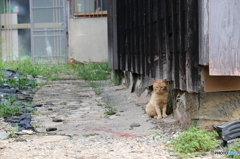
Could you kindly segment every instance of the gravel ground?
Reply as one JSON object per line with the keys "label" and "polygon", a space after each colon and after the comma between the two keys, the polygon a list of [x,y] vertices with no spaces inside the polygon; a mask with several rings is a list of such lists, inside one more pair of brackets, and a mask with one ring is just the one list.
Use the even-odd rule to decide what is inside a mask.
{"label": "gravel ground", "polygon": [[125,138],[103,138],[96,136],[90,137],[75,137],[60,141],[56,142],[50,142],[38,144],[31,142],[33,141],[22,142],[2,141],[0,145],[8,147],[0,151],[0,155],[2,159],[65,159],[97,159],[95,158],[104,159],[122,158],[133,159],[146,159],[153,158],[151,159],[168,158],[169,156],[165,146],[163,145],[162,141],[157,140],[153,141],[151,137]]}
{"label": "gravel ground", "polygon": [[[84,81],[56,81],[45,86],[36,93],[34,101],[44,103],[51,101],[53,105],[46,105],[38,109],[38,114],[33,117],[33,122],[37,125],[43,125],[37,130],[45,130],[49,126],[58,128],[58,131],[50,132],[43,131],[37,134],[31,135],[22,135],[18,137],[24,140],[18,141],[13,138],[4,140],[0,140],[0,159],[116,159],[162,159],[166,158],[170,159],[177,158],[167,151],[169,148],[164,143],[170,139],[177,136],[180,132],[181,128],[171,114],[167,119],[157,120],[148,118],[144,111],[144,104],[145,100],[137,98],[134,94],[129,93],[129,91],[122,86],[116,86],[104,85],[101,96],[96,96],[91,88],[83,86]],[[113,101],[118,110],[117,115],[107,117],[104,113],[104,108],[95,105],[106,102],[106,96],[108,100]],[[59,123],[53,123],[51,118],[64,118],[65,122]],[[221,156],[213,156],[209,155],[201,158],[224,158]],[[130,128],[130,125],[136,122],[141,126]],[[158,136],[154,136],[154,131],[164,136],[164,139]],[[5,127],[5,123],[0,122],[0,128]],[[91,131],[85,128],[92,128]],[[61,105],[63,102],[68,104]]]}

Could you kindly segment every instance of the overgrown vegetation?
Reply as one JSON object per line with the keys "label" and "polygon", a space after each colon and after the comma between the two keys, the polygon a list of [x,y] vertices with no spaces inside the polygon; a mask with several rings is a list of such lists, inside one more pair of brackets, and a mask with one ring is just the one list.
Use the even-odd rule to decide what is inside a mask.
{"label": "overgrown vegetation", "polygon": [[[25,58],[27,59],[21,60],[8,62],[0,61],[0,68],[8,68],[19,72],[23,75],[12,78],[6,78],[7,74],[3,71],[0,71],[0,85],[7,85],[12,88],[25,89],[31,88],[35,88],[36,86],[40,86],[45,84],[37,84],[35,80],[29,80],[29,76],[34,77],[32,78],[38,77],[42,77],[48,81],[57,80],[61,80],[60,75],[72,75],[77,76],[81,79],[85,79],[89,86],[93,88],[95,94],[100,95],[103,91],[102,82],[110,78],[110,71],[107,61],[100,63],[92,63],[90,60],[88,64],[80,65],[76,65],[72,67],[68,64],[62,65],[64,64],[54,64],[54,65],[50,62],[45,62],[44,64],[40,64],[32,62],[29,58]],[[14,100],[9,98],[9,99],[4,101],[0,103],[0,116],[3,116],[7,114],[13,115],[20,112],[19,106],[14,104]]]}
{"label": "overgrown vegetation", "polygon": [[110,68],[109,70],[107,61],[103,61],[102,63],[92,63],[90,60],[88,64],[81,65],[77,65],[77,70],[81,79],[87,80],[90,81],[97,81],[108,80],[110,77]]}
{"label": "overgrown vegetation", "polygon": [[105,104],[105,109],[104,114],[111,115],[112,115],[116,114],[117,110],[117,108],[115,108],[115,103],[108,97],[107,96],[104,100],[104,101],[106,105]]}
{"label": "overgrown vegetation", "polygon": [[108,107],[107,109],[106,107],[104,114],[111,115],[112,115],[116,114],[117,110],[116,108],[112,107]]}
{"label": "overgrown vegetation", "polygon": [[66,65],[59,64],[53,65],[51,61],[43,64],[40,64],[32,62],[30,59],[23,59],[25,60],[20,60],[16,61],[6,62],[0,61],[0,68],[9,68],[20,72],[25,76],[31,75],[33,77],[41,76],[45,77],[49,80],[58,80],[59,78],[59,74],[63,73],[64,74],[74,74],[75,72],[69,65],[65,64]]}
{"label": "overgrown vegetation", "polygon": [[16,133],[18,130],[18,125],[13,127],[11,126],[7,127],[7,131],[9,134],[9,138],[17,138],[18,136],[17,137]]}
{"label": "overgrown vegetation", "polygon": [[103,91],[103,82],[101,81],[105,81],[109,79],[110,79],[110,68],[109,70],[107,61],[103,61],[102,63],[94,63],[90,61],[89,62],[88,64],[80,65],[75,66],[75,69],[78,73],[80,78],[87,81],[87,84],[91,87],[92,87],[96,95],[100,95]]}
{"label": "overgrown vegetation", "polygon": [[15,99],[11,97],[7,99],[6,99],[1,102],[0,103],[0,117],[2,117],[6,115],[14,115],[20,112],[20,108],[16,105],[13,104],[14,100]]}
{"label": "overgrown vegetation", "polygon": [[203,155],[203,152],[206,152],[212,150],[218,145],[219,145],[218,140],[216,139],[218,135],[217,134],[215,131],[211,132],[209,132],[206,130],[200,130],[199,127],[191,127],[176,138],[171,140],[169,144],[170,145],[172,146],[172,150],[170,151],[173,151],[177,157],[184,158],[188,158],[192,157],[199,156]]}
{"label": "overgrown vegetation", "polygon": [[228,148],[228,152],[232,152],[237,154],[232,154],[228,155],[228,157],[236,159],[240,159],[240,141],[235,141],[235,142],[229,145]]}

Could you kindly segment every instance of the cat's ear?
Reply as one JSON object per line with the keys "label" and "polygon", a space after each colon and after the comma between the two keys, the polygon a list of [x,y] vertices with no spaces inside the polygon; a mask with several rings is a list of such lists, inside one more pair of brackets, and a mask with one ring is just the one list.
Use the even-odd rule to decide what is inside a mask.
{"label": "cat's ear", "polygon": [[163,82],[166,83],[167,83],[167,79],[164,79]]}
{"label": "cat's ear", "polygon": [[153,84],[156,82],[153,78],[152,81]]}

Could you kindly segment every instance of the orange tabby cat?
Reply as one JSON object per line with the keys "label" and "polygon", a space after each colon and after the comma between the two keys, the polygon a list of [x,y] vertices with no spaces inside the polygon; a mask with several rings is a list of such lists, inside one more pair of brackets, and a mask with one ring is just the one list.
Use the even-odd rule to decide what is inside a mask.
{"label": "orange tabby cat", "polygon": [[158,119],[165,118],[167,117],[166,113],[167,105],[168,96],[167,87],[167,81],[166,79],[162,81],[156,81],[153,79],[152,78],[153,88],[153,93],[149,102],[146,106],[146,113],[151,117],[157,118]]}

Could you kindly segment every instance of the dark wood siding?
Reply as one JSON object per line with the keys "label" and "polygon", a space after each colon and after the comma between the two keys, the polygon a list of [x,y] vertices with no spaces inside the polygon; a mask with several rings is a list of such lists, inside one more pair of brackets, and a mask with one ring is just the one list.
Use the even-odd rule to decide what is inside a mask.
{"label": "dark wood siding", "polygon": [[[198,0],[108,0],[109,32],[109,63],[111,69],[128,71],[152,78],[167,79],[173,82],[176,89],[186,90],[189,92],[198,92],[199,74],[199,70],[198,66],[199,60],[198,35]],[[114,38],[117,38],[117,46],[114,45]],[[115,29],[117,30],[117,35],[113,34]],[[115,22],[111,19],[117,18]],[[112,5],[116,2],[116,7]],[[119,64],[115,64],[116,61]]]}

